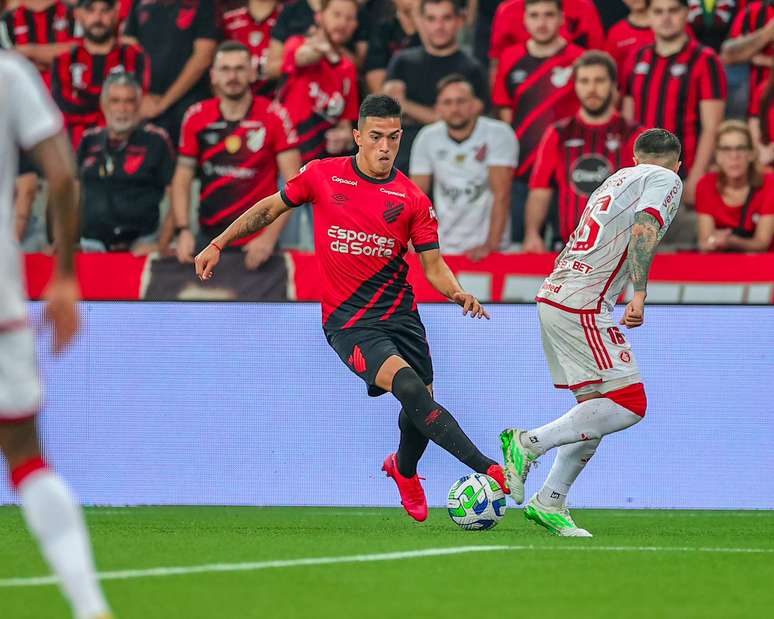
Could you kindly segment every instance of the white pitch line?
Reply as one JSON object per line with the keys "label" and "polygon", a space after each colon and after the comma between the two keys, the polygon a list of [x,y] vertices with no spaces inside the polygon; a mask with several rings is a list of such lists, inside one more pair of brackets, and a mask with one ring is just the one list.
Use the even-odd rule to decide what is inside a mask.
{"label": "white pitch line", "polygon": [[[514,545],[489,545],[440,548],[374,554],[308,558],[225,564],[207,564],[195,566],[165,567],[118,571],[102,572],[97,575],[100,580],[119,580],[219,572],[255,571],[269,569],[337,564],[390,561],[471,553],[527,550],[581,552],[589,551],[612,552],[685,552],[747,554],[774,554],[774,548],[695,547],[621,546],[592,546],[571,544],[564,546]],[[46,586],[58,584],[58,579],[53,576],[0,579],[0,588]]]}

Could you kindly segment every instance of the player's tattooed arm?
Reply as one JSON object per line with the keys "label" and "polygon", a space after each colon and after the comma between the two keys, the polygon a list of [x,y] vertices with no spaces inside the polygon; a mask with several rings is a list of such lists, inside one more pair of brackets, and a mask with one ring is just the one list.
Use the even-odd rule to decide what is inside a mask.
{"label": "player's tattooed arm", "polygon": [[630,276],[635,292],[646,292],[648,275],[658,242],[659,224],[655,217],[645,212],[641,211],[636,213],[628,250],[628,264]]}
{"label": "player's tattooed arm", "polygon": [[215,241],[218,245],[222,247],[236,240],[249,236],[273,223],[279,216],[290,209],[277,193],[258,202],[245,212],[224,231]]}

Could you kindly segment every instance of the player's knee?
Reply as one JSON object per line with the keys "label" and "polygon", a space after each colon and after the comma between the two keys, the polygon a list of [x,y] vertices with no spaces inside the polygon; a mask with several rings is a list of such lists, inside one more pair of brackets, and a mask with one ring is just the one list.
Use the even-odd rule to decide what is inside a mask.
{"label": "player's knee", "polygon": [[642,383],[638,383],[604,394],[604,396],[619,405],[627,409],[642,418],[645,416],[647,407],[647,397]]}
{"label": "player's knee", "polygon": [[423,382],[415,370],[409,367],[404,367],[395,374],[392,385],[392,393],[403,405],[405,412],[410,419],[413,413],[424,410],[428,405],[432,405],[432,399]]}

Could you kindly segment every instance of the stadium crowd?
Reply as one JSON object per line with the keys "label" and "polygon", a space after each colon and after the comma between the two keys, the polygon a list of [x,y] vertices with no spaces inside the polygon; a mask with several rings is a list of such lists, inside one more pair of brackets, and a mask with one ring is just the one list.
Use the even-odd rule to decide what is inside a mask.
{"label": "stadium crowd", "polygon": [[[404,133],[397,165],[435,200],[442,252],[479,259],[498,251],[544,252],[559,249],[576,227],[589,195],[617,168],[632,165],[632,142],[644,129],[657,126],[676,132],[683,145],[684,207],[665,240],[666,247],[704,251],[774,252],[774,57],[774,1],[760,0],[468,0],[466,7],[454,0],[251,0],[246,2],[204,0],[8,0],[0,24],[0,45],[23,54],[36,65],[62,112],[78,160],[83,207],[81,250],[174,254],[184,262],[260,198],[272,193],[313,158],[351,154],[360,99],[369,92],[384,92],[402,104]],[[22,156],[16,191],[16,231],[25,251],[40,251],[48,242],[44,194],[33,162]],[[311,210],[302,208],[232,251],[244,251],[247,269],[257,269],[280,246],[311,248]]]}

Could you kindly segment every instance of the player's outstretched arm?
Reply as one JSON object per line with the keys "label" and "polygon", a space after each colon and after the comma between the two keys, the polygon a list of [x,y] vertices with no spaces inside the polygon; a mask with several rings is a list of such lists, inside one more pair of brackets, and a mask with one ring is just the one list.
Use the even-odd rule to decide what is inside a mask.
{"label": "player's outstretched arm", "polygon": [[469,315],[473,317],[490,319],[489,314],[473,295],[464,291],[441,255],[438,249],[423,251],[419,254],[426,277],[434,288],[449,299],[463,308],[463,315]]}
{"label": "player's outstretched arm", "polygon": [[278,192],[263,199],[251,207],[236,220],[223,232],[210,242],[208,246],[196,256],[194,263],[197,276],[203,281],[211,279],[214,268],[219,261],[222,249],[232,242],[250,235],[273,223],[278,217],[290,209],[282,199],[280,193]]}
{"label": "player's outstretched arm", "polygon": [[627,306],[623,317],[619,323],[629,328],[635,328],[641,326],[644,321],[644,308],[649,270],[659,241],[658,234],[660,226],[656,218],[645,212],[636,212],[630,240],[627,259],[630,276],[634,289],[634,297]]}

